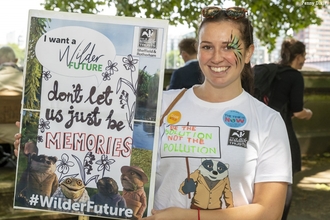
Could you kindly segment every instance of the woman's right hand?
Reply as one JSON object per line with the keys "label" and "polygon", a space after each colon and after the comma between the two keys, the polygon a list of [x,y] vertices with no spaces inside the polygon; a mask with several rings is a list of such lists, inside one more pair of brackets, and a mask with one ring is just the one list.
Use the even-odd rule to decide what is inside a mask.
{"label": "woman's right hand", "polygon": [[313,114],[313,113],[310,109],[304,108],[303,109],[303,110],[299,112],[295,112],[293,113],[294,117],[298,118],[299,119],[305,119],[307,120],[311,119],[311,118]]}
{"label": "woman's right hand", "polygon": [[[15,139],[14,144],[14,149],[15,147],[14,152],[15,156],[17,157],[19,152],[17,151],[19,151],[19,147],[21,135],[21,133],[18,133],[14,135]],[[20,125],[20,122],[17,121],[16,124],[16,125],[19,129]]]}

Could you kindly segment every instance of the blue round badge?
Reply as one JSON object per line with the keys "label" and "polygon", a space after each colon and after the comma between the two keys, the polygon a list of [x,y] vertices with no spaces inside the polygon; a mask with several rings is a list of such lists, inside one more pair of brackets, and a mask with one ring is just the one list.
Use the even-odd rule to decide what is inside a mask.
{"label": "blue round badge", "polygon": [[235,110],[230,110],[226,112],[225,112],[223,116],[223,120],[224,122],[227,126],[236,128],[244,126],[246,123],[246,119],[245,115],[240,112],[239,112]]}

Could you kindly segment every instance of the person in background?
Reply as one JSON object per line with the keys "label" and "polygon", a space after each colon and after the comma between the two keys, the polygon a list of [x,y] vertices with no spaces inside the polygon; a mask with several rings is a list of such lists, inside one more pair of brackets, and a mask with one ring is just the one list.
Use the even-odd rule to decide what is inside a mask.
{"label": "person in background", "polygon": [[202,81],[202,76],[200,68],[197,59],[196,43],[196,39],[194,38],[183,38],[178,45],[180,53],[180,55],[186,64],[184,66],[177,69],[172,73],[169,86],[168,85],[168,90],[172,89],[176,89],[189,88],[196,84],[200,84]]}
{"label": "person in background", "polygon": [[[8,46],[2,46],[0,49],[0,93],[9,92],[15,92],[22,93],[23,87],[23,73],[21,69],[16,64],[18,60],[13,49]],[[0,139],[5,142],[11,144],[15,141],[14,136],[19,130],[14,124],[0,124]],[[5,103],[1,103],[1,105],[5,105]]]}
{"label": "person in background", "polygon": [[[278,108],[283,105],[287,104],[287,109],[286,114],[283,119],[284,119],[289,138],[291,151],[292,163],[292,171],[293,175],[301,170],[301,153],[300,146],[293,127],[292,118],[304,119],[309,120],[313,114],[311,110],[307,108],[304,108],[304,79],[300,71],[305,63],[306,51],[304,43],[291,38],[290,38],[283,41],[281,48],[281,60],[279,63],[279,68],[291,67],[291,68],[280,73],[281,80],[275,84],[272,98],[274,107]],[[286,220],[289,212],[292,198],[292,186],[291,183],[288,187],[286,203],[282,218],[282,220]]]}
{"label": "person in background", "polygon": [[2,46],[0,49],[0,91],[8,90],[13,91],[22,92],[23,88],[23,73],[21,68],[17,66],[17,63],[18,59],[17,59],[14,51],[11,47],[7,46]]}

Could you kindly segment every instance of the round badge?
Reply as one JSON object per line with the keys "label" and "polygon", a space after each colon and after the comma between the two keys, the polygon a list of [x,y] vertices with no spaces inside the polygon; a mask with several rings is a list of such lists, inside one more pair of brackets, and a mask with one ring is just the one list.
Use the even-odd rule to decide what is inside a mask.
{"label": "round badge", "polygon": [[178,123],[181,119],[181,113],[178,111],[172,111],[174,112],[170,112],[167,117],[167,122],[170,124],[174,124]]}
{"label": "round badge", "polygon": [[246,123],[246,119],[245,115],[240,112],[239,112],[235,110],[228,110],[230,111],[225,112],[223,116],[223,120],[226,125],[230,127],[234,127],[235,128],[244,126]]}

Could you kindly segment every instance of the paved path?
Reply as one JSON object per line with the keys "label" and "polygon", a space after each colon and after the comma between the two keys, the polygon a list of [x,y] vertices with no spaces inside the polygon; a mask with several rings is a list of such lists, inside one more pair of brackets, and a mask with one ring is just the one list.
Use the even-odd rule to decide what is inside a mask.
{"label": "paved path", "polygon": [[289,215],[288,220],[330,220],[330,158],[315,158],[307,161],[305,160],[304,170],[296,174],[294,181],[293,195],[293,199],[292,204]]}

